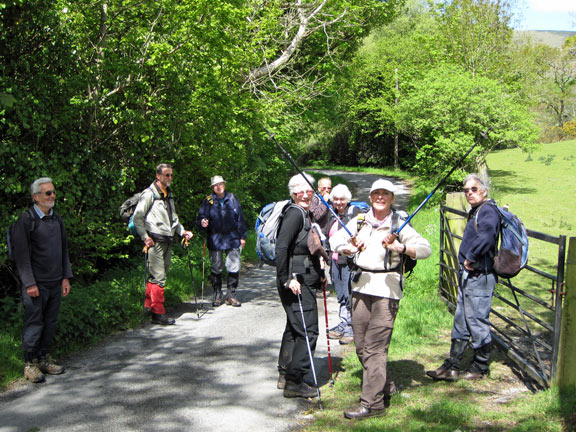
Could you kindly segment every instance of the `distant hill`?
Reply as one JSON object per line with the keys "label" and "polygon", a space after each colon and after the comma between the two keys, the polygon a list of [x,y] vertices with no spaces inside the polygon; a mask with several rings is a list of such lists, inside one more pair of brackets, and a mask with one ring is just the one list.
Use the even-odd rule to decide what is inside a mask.
{"label": "distant hill", "polygon": [[576,31],[555,31],[533,30],[523,30],[515,32],[515,39],[520,40],[527,38],[529,38],[536,43],[548,45],[554,47],[559,48],[563,46],[565,40],[569,37],[576,35]]}

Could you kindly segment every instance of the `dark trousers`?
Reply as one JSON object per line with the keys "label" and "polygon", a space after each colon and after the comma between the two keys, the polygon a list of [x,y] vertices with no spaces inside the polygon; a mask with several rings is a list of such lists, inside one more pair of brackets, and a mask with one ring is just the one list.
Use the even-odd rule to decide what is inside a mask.
{"label": "dark trousers", "polygon": [[316,284],[308,285],[302,284],[302,306],[306,328],[305,334],[298,298],[289,290],[285,288],[279,288],[279,292],[286,315],[286,324],[282,339],[278,361],[279,369],[286,371],[286,380],[297,383],[304,382],[310,385],[315,386],[306,340],[306,332],[312,354],[314,353],[319,333],[318,324],[318,310],[315,295]]}
{"label": "dark trousers", "polygon": [[39,296],[32,298],[28,295],[25,288],[22,289],[22,295],[24,308],[22,338],[22,347],[24,351],[25,360],[27,361],[47,353],[57,327],[57,322],[62,296],[62,281],[56,281],[58,282],[38,283]]}

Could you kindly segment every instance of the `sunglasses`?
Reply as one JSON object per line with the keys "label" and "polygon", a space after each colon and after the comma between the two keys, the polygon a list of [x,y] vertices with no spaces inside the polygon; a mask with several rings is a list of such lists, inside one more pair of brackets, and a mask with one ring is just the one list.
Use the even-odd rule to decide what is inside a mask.
{"label": "sunglasses", "polygon": [[479,191],[479,188],[477,187],[473,187],[469,188],[464,188],[464,193],[466,194],[471,191],[471,192],[475,193]]}
{"label": "sunglasses", "polygon": [[[54,195],[56,194],[55,190],[50,190],[43,192],[45,195],[49,197],[54,194]],[[37,192],[39,193],[35,193],[38,194],[42,194],[42,192]]]}

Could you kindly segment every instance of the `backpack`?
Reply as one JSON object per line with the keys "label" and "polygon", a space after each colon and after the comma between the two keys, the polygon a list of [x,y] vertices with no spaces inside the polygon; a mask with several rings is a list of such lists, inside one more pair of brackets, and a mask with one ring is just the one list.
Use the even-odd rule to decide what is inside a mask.
{"label": "backpack", "polygon": [[[263,207],[258,216],[255,224],[256,240],[256,252],[261,261],[272,266],[276,266],[275,257],[275,250],[278,231],[285,213],[292,204],[291,200],[284,200],[270,203]],[[297,242],[303,240],[299,238]],[[305,220],[308,219],[303,216]]]}
{"label": "backpack", "polygon": [[[141,196],[143,191],[134,194],[120,205],[119,209],[119,213],[122,220],[126,222],[129,232],[136,237],[139,235],[134,224],[133,219],[134,212],[136,208]],[[160,198],[153,189],[153,195],[155,200]],[[146,217],[147,216],[152,207],[151,205],[146,213]],[[146,189],[151,189],[150,187]]]}
{"label": "backpack", "polygon": [[[7,250],[8,258],[10,262],[14,263],[15,260],[14,255],[14,246],[13,242],[14,238],[14,231],[16,223],[15,221],[14,223],[10,224],[6,231],[6,236]],[[33,208],[28,208],[25,212],[31,220],[31,224],[30,233],[34,231],[36,227],[36,218],[33,212]]]}
{"label": "backpack", "polygon": [[349,203],[348,214],[350,219],[351,219],[353,215],[354,207],[355,207],[359,208],[361,213],[366,213],[370,210],[370,206],[367,202],[361,201],[352,201]]}
{"label": "backpack", "polygon": [[[392,217],[391,232],[395,232],[409,217],[408,213],[402,210],[398,210],[392,209],[393,212]],[[409,257],[404,254],[401,254],[402,266],[397,270],[401,270],[401,273],[404,274],[408,273],[407,278],[411,275],[418,261]],[[411,226],[410,222],[407,224]]]}
{"label": "backpack", "polygon": [[[493,267],[495,273],[499,276],[503,278],[509,279],[515,276],[527,265],[528,259],[528,250],[529,244],[527,232],[522,222],[517,216],[506,209],[493,203],[500,217],[499,244],[495,253]],[[475,219],[475,223],[477,228],[477,219],[480,209],[476,212]]]}

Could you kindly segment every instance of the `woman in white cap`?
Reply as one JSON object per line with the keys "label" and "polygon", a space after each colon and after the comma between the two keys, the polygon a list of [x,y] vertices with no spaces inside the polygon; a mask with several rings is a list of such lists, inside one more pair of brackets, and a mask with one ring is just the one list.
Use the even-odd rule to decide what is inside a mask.
{"label": "woman in white cap", "polygon": [[[211,282],[214,292],[213,306],[220,306],[224,301],[222,293],[222,275],[224,263],[228,274],[227,279],[227,287],[226,304],[237,307],[242,306],[236,295],[236,290],[238,286],[241,263],[241,249],[245,246],[247,229],[246,224],[239,201],[234,194],[226,191],[226,182],[222,176],[215,176],[210,179],[213,193],[207,196],[202,203],[195,223],[202,229],[209,231],[207,236],[211,267]],[[223,255],[225,252],[226,256],[225,264]]]}
{"label": "woman in white cap", "polygon": [[394,210],[392,206],[395,199],[395,187],[389,180],[379,179],[373,183],[370,192],[371,210],[363,217],[357,216],[348,223],[347,227],[354,236],[353,238],[342,228],[330,240],[332,250],[350,256],[354,256],[355,268],[352,284],[352,323],[356,351],[363,368],[362,392],[359,404],[344,411],[344,417],[359,419],[385,414],[385,404],[389,403],[390,395],[395,391],[394,384],[387,376],[387,355],[395,320],[402,295],[402,254],[407,255],[407,259],[421,259],[429,257],[431,253],[430,244],[409,225],[405,226],[396,238],[391,231]]}

